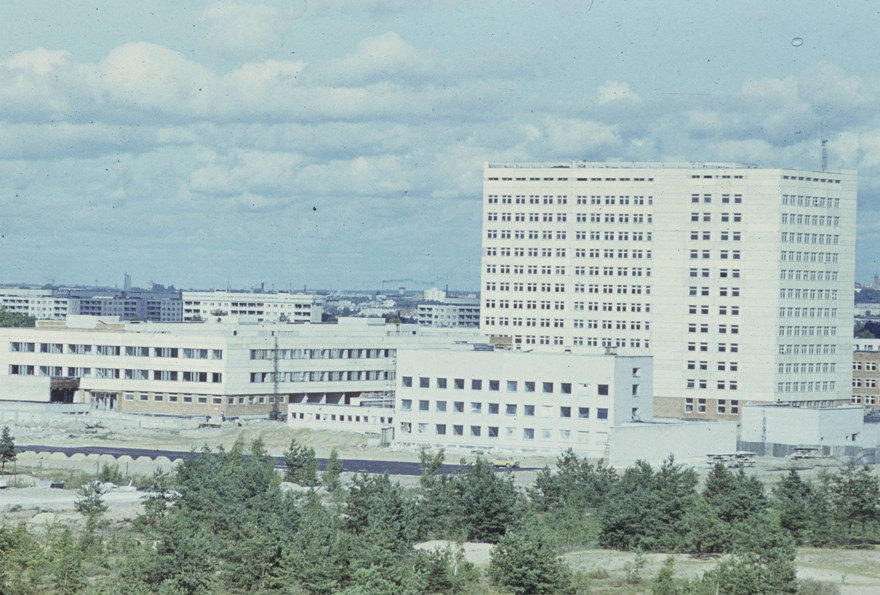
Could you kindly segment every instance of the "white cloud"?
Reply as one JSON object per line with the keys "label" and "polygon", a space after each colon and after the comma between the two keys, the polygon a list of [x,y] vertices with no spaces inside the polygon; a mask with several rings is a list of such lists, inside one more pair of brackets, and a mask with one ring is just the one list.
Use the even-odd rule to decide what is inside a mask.
{"label": "white cloud", "polygon": [[237,57],[251,58],[276,49],[282,44],[284,37],[290,26],[291,18],[296,16],[294,6],[287,10],[264,4],[245,4],[229,2],[217,2],[203,9],[199,15],[195,31],[209,48],[222,54]]}
{"label": "white cloud", "polygon": [[340,59],[332,60],[322,66],[312,75],[324,84],[359,85],[388,79],[405,80],[412,78],[422,78],[430,74],[437,66],[437,62],[406,42],[396,32],[389,32],[377,37],[367,38],[361,41],[354,52]]}
{"label": "white cloud", "polygon": [[624,82],[606,81],[606,83],[598,88],[597,95],[597,103],[601,105],[606,103],[625,99],[638,101],[639,97],[629,89],[628,84]]}

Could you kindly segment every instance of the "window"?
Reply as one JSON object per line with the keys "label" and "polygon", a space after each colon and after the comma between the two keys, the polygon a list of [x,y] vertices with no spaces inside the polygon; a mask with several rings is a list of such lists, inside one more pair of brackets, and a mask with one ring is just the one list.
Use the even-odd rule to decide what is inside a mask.
{"label": "window", "polygon": [[446,425],[444,424],[436,424],[435,429],[436,434],[439,435],[445,435],[446,433]]}
{"label": "window", "polygon": [[582,419],[586,419],[590,417],[590,409],[587,407],[579,407],[578,410],[578,417]]}
{"label": "window", "polygon": [[598,386],[597,384],[598,395],[603,396],[607,396],[609,393],[609,385],[605,384],[599,384]]}
{"label": "window", "polygon": [[447,379],[445,378],[437,378],[436,381],[436,387],[439,389],[446,389],[447,387]]}
{"label": "window", "polygon": [[597,411],[597,419],[603,420],[607,420],[608,418],[608,409],[606,408],[598,408]]}
{"label": "window", "polygon": [[419,382],[419,387],[422,388],[429,388],[430,386],[430,379],[427,377],[420,377]]}
{"label": "window", "polygon": [[488,408],[488,413],[491,414],[498,414],[499,412],[499,404],[497,403],[489,403]]}
{"label": "window", "polygon": [[499,391],[500,389],[500,381],[496,380],[490,380],[489,383],[489,390],[492,391]]}
{"label": "window", "polygon": [[454,389],[464,389],[465,382],[464,379],[454,379]]}
{"label": "window", "polygon": [[463,413],[464,411],[464,402],[453,402],[453,412],[456,413]]}
{"label": "window", "polygon": [[435,407],[436,412],[446,412],[447,408],[447,402],[445,401],[437,401]]}
{"label": "window", "polygon": [[507,381],[506,385],[507,387],[507,392],[517,392],[517,381]]}
{"label": "window", "polygon": [[473,379],[471,383],[471,390],[482,390],[482,380]]}
{"label": "window", "polygon": [[408,399],[405,399],[401,401],[401,410],[404,411],[411,411],[412,405],[412,400]]}
{"label": "window", "polygon": [[533,405],[524,405],[523,408],[524,412],[523,410],[525,416],[534,416],[535,414],[535,406]]}
{"label": "window", "polygon": [[505,414],[508,415],[516,415],[517,411],[517,405],[515,404],[507,404]]}
{"label": "window", "polygon": [[402,386],[405,387],[412,387],[412,377],[408,376],[403,376],[402,379]]}
{"label": "window", "polygon": [[554,393],[553,392],[553,383],[551,382],[546,382],[542,383],[543,393],[548,394]]}
{"label": "window", "polygon": [[427,400],[420,400],[419,403],[419,411],[429,411],[429,401]]}

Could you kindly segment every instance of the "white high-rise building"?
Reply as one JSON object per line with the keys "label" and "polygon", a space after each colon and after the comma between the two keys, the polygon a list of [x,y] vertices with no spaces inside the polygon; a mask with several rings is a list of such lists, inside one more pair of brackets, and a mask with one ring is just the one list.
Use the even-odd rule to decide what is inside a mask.
{"label": "white high-rise building", "polygon": [[765,169],[736,164],[562,163],[486,163],[484,185],[481,330],[486,335],[509,337],[515,349],[595,352],[614,347],[622,355],[654,355],[655,415],[677,417],[738,418],[741,403],[787,401],[808,406],[850,401],[856,201],[856,171],[823,172]]}

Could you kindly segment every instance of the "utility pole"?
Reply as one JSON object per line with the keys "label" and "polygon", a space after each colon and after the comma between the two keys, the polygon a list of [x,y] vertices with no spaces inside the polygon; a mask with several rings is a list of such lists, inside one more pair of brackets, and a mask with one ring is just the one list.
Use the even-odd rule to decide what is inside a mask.
{"label": "utility pole", "polygon": [[274,340],[273,361],[273,385],[274,389],[272,413],[271,418],[277,421],[279,418],[279,401],[280,397],[279,390],[279,372],[278,349],[278,339],[273,331]]}

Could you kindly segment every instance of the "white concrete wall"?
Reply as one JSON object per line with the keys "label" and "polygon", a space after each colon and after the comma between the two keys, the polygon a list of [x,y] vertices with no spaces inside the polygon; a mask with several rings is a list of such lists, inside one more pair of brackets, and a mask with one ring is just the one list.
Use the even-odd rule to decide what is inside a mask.
{"label": "white concrete wall", "polygon": [[0,401],[22,401],[42,403],[48,403],[50,400],[50,377],[0,375]]}
{"label": "white concrete wall", "polygon": [[851,445],[858,442],[858,435],[863,431],[863,407],[809,408],[770,406],[743,406],[741,440],[748,442],[763,442],[794,445]]}
{"label": "white concrete wall", "polygon": [[287,423],[292,428],[304,428],[379,434],[383,428],[391,427],[394,423],[394,410],[389,408],[364,407],[337,405],[313,404],[289,404],[287,410],[288,414]]}
{"label": "white concrete wall", "polygon": [[736,452],[737,432],[737,422],[717,421],[719,422],[691,422],[669,423],[629,424],[613,429],[610,438],[610,464],[616,466],[630,466],[637,460],[645,460],[653,465],[660,464],[672,453],[676,461],[684,463],[705,463],[707,454]]}

